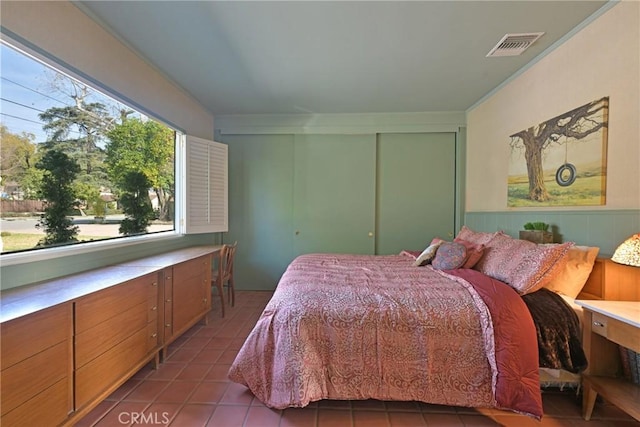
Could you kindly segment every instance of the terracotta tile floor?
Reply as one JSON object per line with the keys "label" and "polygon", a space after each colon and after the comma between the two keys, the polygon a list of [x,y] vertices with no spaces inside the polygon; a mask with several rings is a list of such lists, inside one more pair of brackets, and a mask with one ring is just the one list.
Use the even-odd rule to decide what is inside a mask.
{"label": "terracotta tile floor", "polygon": [[[229,381],[226,375],[237,351],[252,328],[271,295],[269,292],[237,292],[235,307],[227,307],[226,317],[221,319],[218,305],[210,314],[208,325],[198,324],[170,346],[167,359],[156,371],[146,366],[79,422],[77,426],[117,427],[150,425],[154,426],[191,427],[209,426],[222,427],[308,427],[325,427],[473,426],[568,426],[611,427],[640,426],[638,422],[607,403],[598,401],[591,422],[584,421],[580,416],[580,399],[573,390],[544,390],[543,397],[545,415],[541,422],[512,413],[489,409],[477,409],[426,404],[413,402],[351,401],[319,401],[301,409],[272,410],[266,407],[243,386]],[[220,300],[213,298],[214,303]]]}

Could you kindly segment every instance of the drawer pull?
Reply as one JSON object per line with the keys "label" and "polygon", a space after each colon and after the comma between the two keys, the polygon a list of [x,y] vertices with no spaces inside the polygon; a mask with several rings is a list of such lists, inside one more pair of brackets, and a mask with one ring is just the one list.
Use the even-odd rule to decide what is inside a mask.
{"label": "drawer pull", "polygon": [[165,324],[165,327],[171,327],[171,325],[172,324],[169,323]]}
{"label": "drawer pull", "polygon": [[152,286],[156,287],[157,286],[157,282],[153,282],[152,285]]}
{"label": "drawer pull", "polygon": [[599,327],[603,327],[606,326],[602,323],[598,321],[594,321],[593,324],[594,326]]}
{"label": "drawer pull", "polygon": [[171,299],[166,299],[166,302],[171,302]]}
{"label": "drawer pull", "polygon": [[157,306],[153,306],[151,310],[154,311],[158,310],[157,309]]}
{"label": "drawer pull", "polygon": [[166,276],[166,280],[170,280],[172,277],[173,276]]}
{"label": "drawer pull", "polygon": [[157,337],[157,333],[153,333],[151,336],[151,338],[156,338]]}

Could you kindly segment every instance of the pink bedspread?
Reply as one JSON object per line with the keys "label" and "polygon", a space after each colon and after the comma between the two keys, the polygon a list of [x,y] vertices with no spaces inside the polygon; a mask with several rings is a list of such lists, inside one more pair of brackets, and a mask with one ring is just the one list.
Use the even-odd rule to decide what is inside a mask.
{"label": "pink bedspread", "polygon": [[[229,378],[248,387],[258,399],[271,408],[302,407],[321,399],[358,400],[362,399],[399,400],[474,407],[495,407],[512,410],[539,418],[542,414],[537,358],[520,357],[512,351],[524,344],[537,355],[535,329],[525,305],[512,288],[490,278],[479,292],[465,278],[457,277],[425,267],[412,267],[413,259],[406,256],[376,256],[313,254],[300,256],[291,263],[257,323],[243,345],[229,371]],[[507,319],[511,325],[497,334],[491,318]],[[517,298],[502,297],[501,292]]]}

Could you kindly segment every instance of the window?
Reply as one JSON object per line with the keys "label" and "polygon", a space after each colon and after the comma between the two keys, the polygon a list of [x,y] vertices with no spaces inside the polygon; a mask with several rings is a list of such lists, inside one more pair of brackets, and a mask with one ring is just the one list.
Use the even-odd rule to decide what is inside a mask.
{"label": "window", "polygon": [[97,241],[138,238],[152,234],[176,234],[176,144],[184,135],[80,81],[12,47],[3,40],[1,47],[1,117],[0,187],[2,254],[29,252]]}

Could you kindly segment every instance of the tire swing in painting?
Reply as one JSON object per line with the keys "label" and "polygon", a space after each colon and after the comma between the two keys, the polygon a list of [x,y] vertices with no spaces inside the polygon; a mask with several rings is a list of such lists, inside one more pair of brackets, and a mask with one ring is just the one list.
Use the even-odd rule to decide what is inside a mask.
{"label": "tire swing in painting", "polygon": [[572,163],[568,163],[567,158],[568,142],[565,142],[565,162],[560,166],[556,172],[555,177],[557,184],[562,187],[567,187],[571,185],[575,182],[577,175],[576,167]]}
{"label": "tire swing in painting", "polygon": [[569,186],[575,182],[576,176],[576,169],[574,165],[570,163],[565,163],[560,166],[556,172],[556,181],[560,186],[565,187]]}

